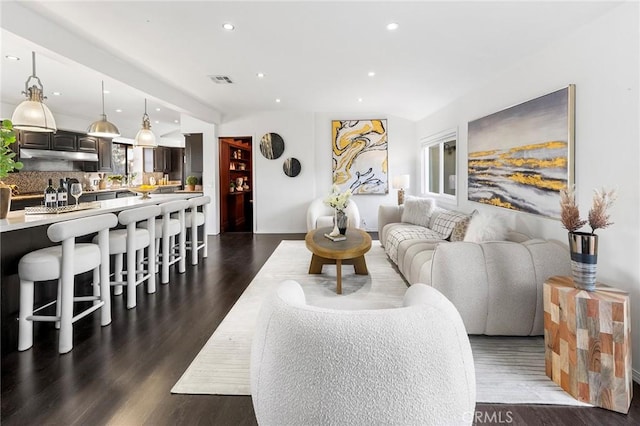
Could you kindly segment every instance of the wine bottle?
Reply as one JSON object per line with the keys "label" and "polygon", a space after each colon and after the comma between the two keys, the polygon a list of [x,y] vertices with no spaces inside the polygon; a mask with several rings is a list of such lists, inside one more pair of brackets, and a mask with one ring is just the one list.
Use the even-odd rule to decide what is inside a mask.
{"label": "wine bottle", "polygon": [[45,189],[44,194],[44,199],[45,207],[50,208],[56,208],[57,206],[57,193],[55,189],[53,188],[52,184],[52,180],[51,177],[48,181],[48,187]]}
{"label": "wine bottle", "polygon": [[64,186],[64,179],[60,179],[59,184],[59,186],[57,190],[57,205],[58,207],[62,207],[67,206],[68,202],[68,196],[67,191]]}

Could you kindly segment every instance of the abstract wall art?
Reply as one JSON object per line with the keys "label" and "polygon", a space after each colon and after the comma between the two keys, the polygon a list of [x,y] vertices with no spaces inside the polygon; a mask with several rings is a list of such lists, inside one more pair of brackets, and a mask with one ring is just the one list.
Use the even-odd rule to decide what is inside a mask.
{"label": "abstract wall art", "polygon": [[275,133],[267,133],[261,137],[259,148],[260,146],[260,151],[265,158],[270,159],[276,159],[280,157],[283,153],[285,147],[283,138],[279,134]]}
{"label": "abstract wall art", "polygon": [[388,136],[386,119],[377,119],[375,120],[332,120],[332,156],[333,184],[337,185],[341,192],[348,189],[354,194],[388,194]]}
{"label": "abstract wall art", "polygon": [[574,168],[574,144],[575,85],[571,85],[559,90],[470,122],[468,128],[468,200],[553,218],[560,218],[560,190],[566,186],[573,184]]}

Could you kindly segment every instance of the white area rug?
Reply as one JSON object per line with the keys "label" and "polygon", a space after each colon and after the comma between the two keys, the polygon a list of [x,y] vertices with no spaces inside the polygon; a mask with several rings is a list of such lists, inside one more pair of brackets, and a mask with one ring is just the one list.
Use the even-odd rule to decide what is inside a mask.
{"label": "white area rug", "polygon": [[[326,264],[321,275],[308,275],[308,270],[311,254],[306,248],[303,241],[283,241],[277,248],[244,292],[174,387],[171,393],[238,395],[250,395],[249,367],[251,343],[255,324],[262,300],[284,280],[293,279],[300,283],[304,290],[308,304],[337,309],[376,309],[400,307],[407,287],[405,282],[392,266],[378,241],[374,241],[371,250],[365,256],[369,272],[367,276],[356,275],[350,266],[343,266],[343,296],[335,293],[335,267]],[[488,403],[521,403],[575,405],[587,405],[574,399],[546,377],[544,366],[544,344],[542,338],[509,338],[472,336],[471,341],[476,369],[477,401]]]}

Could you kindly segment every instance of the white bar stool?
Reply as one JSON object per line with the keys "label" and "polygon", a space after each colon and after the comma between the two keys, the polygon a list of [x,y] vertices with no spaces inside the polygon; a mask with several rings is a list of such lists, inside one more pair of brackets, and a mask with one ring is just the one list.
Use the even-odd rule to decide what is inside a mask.
{"label": "white bar stool", "polygon": [[[160,206],[152,205],[123,211],[118,214],[118,220],[121,225],[125,225],[126,229],[117,229],[109,231],[109,250],[111,255],[115,255],[114,270],[114,280],[110,282],[110,286],[116,286],[115,294],[121,294],[123,284],[127,289],[127,309],[136,308],[136,287],[147,280],[147,293],[156,293],[156,263],[148,260],[155,259],[156,250],[155,245],[155,221],[149,222],[148,228],[137,228],[136,224],[156,217],[161,214]],[[145,261],[144,251],[147,247],[147,270],[143,268]],[[126,253],[126,271],[123,270],[123,258]],[[123,280],[123,275],[126,275],[126,281]],[[93,242],[97,242],[97,236]]]}
{"label": "white bar stool", "polygon": [[[208,216],[208,206],[212,199],[208,196],[202,196],[189,199],[189,210],[185,214],[185,227],[189,229],[190,241],[187,241],[186,245],[186,249],[191,251],[191,265],[198,265],[198,251],[203,249],[203,258],[208,257],[208,247],[206,229],[206,219]],[[198,240],[198,226],[204,226],[203,231],[203,241]],[[203,211],[197,211],[200,206]]]}
{"label": "white bar stool", "polygon": [[[110,291],[109,282],[109,245],[108,230],[117,224],[117,217],[110,213],[55,223],[47,228],[47,235],[52,242],[62,242],[61,245],[35,250],[22,257],[18,266],[18,273],[20,280],[20,305],[18,350],[23,351],[33,347],[33,321],[59,322],[59,353],[67,353],[73,349],[73,323],[87,315],[101,308],[101,325],[105,326],[111,323]],[[58,296],[55,316],[34,315],[34,282],[58,279]],[[93,296],[74,297],[74,286],[75,276],[93,269]],[[75,301],[94,301],[92,306],[74,316],[73,307]],[[87,235],[98,232],[98,244],[75,242],[76,237]]]}
{"label": "white bar stool", "polygon": [[[161,270],[161,283],[165,284],[169,282],[169,267],[177,262],[179,272],[183,274],[186,270],[186,243],[185,210],[189,207],[188,200],[176,200],[160,204],[162,219],[155,219],[156,237],[156,253],[161,247],[161,251],[159,254]],[[147,228],[150,221],[140,222],[140,227]],[[172,213],[177,214],[177,218],[171,218]],[[175,236],[178,236],[178,244],[175,243]],[[157,244],[160,239],[162,240],[160,245]]]}

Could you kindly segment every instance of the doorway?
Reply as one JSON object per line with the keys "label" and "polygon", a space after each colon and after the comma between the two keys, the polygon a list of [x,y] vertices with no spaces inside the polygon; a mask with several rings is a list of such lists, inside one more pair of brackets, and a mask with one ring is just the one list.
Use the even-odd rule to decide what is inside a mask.
{"label": "doorway", "polygon": [[219,137],[219,150],[220,166],[219,170],[220,194],[220,232],[252,232],[253,226],[253,193],[252,154],[252,136],[244,137]]}

